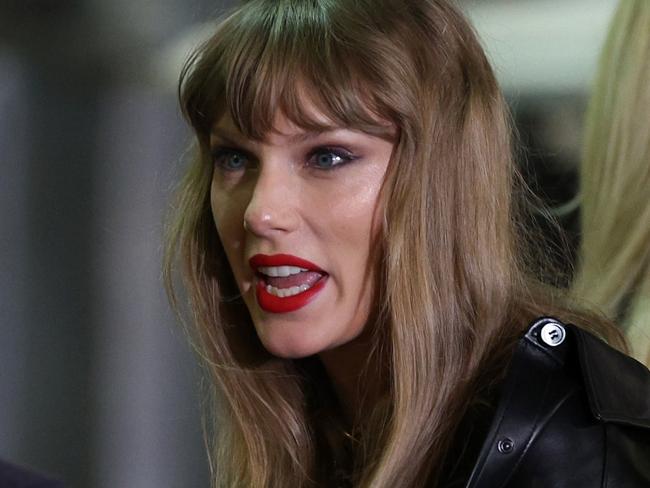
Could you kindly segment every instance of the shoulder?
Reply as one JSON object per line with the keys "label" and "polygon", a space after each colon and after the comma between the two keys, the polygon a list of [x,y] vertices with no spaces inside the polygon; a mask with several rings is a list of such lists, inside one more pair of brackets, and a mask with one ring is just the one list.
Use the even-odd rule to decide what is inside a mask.
{"label": "shoulder", "polygon": [[468,483],[467,488],[496,487],[544,487],[567,488],[620,487],[633,488],[650,486],[650,372],[638,362],[613,349],[597,338],[580,328],[549,318],[542,318],[533,323],[518,344],[506,378],[502,386],[496,411],[490,429]]}
{"label": "shoulder", "polygon": [[64,485],[59,481],[43,476],[32,471],[5,461],[0,460],[0,486],[4,488],[63,488]]}
{"label": "shoulder", "polygon": [[580,362],[582,377],[592,413],[599,419],[606,422],[635,426],[646,429],[650,429],[650,372],[643,364],[613,349],[603,342],[585,331],[570,325],[575,338],[577,353]]}

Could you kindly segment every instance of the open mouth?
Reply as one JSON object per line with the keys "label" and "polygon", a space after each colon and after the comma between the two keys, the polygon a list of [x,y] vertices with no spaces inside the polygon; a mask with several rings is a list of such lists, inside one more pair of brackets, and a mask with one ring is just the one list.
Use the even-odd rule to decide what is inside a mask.
{"label": "open mouth", "polygon": [[258,278],[264,282],[266,291],[274,296],[282,298],[294,296],[307,291],[313,287],[319,280],[323,278],[324,274],[304,268],[293,266],[279,266],[275,267],[258,267],[257,272]]}
{"label": "open mouth", "polygon": [[283,313],[299,309],[309,303],[324,286],[328,274],[317,266],[301,258],[286,254],[269,256],[257,254],[250,259],[250,264],[255,272],[257,279],[257,285],[256,289],[258,302],[261,308],[267,311],[278,313]]}

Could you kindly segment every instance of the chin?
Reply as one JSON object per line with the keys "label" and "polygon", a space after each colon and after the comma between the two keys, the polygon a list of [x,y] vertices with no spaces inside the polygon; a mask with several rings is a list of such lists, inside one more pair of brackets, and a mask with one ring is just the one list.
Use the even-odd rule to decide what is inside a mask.
{"label": "chin", "polygon": [[[306,329],[304,325],[297,325],[293,324],[283,325],[277,325],[269,327],[262,331],[256,327],[258,335],[262,344],[267,351],[274,356],[286,359],[298,359],[318,354],[323,351],[328,349],[333,346],[327,341],[317,335],[306,333]],[[300,330],[286,330],[286,329],[296,328]]]}

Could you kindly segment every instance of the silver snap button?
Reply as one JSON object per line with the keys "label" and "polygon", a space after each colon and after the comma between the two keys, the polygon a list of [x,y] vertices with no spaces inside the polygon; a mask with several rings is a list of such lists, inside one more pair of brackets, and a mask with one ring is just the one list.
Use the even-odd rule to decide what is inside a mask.
{"label": "silver snap button", "polygon": [[497,446],[498,451],[503,454],[507,454],[511,452],[514,448],[514,441],[511,439],[506,437],[498,441]]}
{"label": "silver snap button", "polygon": [[540,332],[540,337],[543,342],[549,346],[555,347],[563,343],[565,339],[566,335],[565,329],[559,324],[555,322],[549,322],[543,326]]}

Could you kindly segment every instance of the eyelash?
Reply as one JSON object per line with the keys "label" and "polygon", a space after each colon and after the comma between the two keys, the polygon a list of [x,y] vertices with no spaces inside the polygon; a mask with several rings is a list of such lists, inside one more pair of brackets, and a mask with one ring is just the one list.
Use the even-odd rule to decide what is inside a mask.
{"label": "eyelash", "polygon": [[[322,171],[329,171],[338,169],[359,158],[345,149],[328,146],[319,146],[308,153],[305,166],[313,168]],[[235,148],[227,147],[215,147],[212,151],[212,160],[215,166],[225,172],[237,172],[249,166],[248,160],[254,159],[246,152]],[[334,158],[340,159],[340,162],[326,167],[319,166],[310,161],[320,155],[334,156]],[[244,162],[244,166],[235,168],[228,167],[227,158],[233,156],[243,156]]]}
{"label": "eyelash", "polygon": [[249,159],[249,157],[246,153],[239,150],[233,148],[223,147],[215,147],[212,151],[212,161],[215,167],[217,167],[226,172],[234,172],[239,170],[241,168],[230,168],[227,166],[226,159],[227,157],[235,155],[243,156],[244,160]]}

